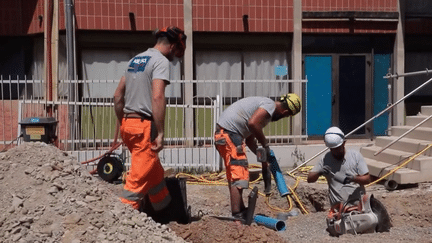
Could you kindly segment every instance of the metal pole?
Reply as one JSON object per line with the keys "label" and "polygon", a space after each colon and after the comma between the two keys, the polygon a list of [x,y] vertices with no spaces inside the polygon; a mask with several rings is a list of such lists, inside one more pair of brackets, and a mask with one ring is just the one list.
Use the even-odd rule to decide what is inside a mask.
{"label": "metal pole", "polygon": [[[75,80],[75,67],[74,38],[73,15],[73,7],[72,0],[65,0],[64,4],[65,8],[66,17],[65,15],[66,31],[66,41],[67,71],[67,75],[69,82],[68,96],[68,100],[74,102],[76,101],[75,92],[76,84],[71,80]],[[70,135],[72,143],[71,142],[70,149],[73,151],[75,148],[74,137],[75,139],[75,105],[68,105],[69,121],[69,127]]]}
{"label": "metal pole", "polygon": [[419,71],[407,73],[399,74],[395,73],[397,74],[391,74],[389,73],[385,76],[382,77],[388,79],[391,78],[395,78],[409,76],[413,76],[421,74],[427,74],[432,73],[432,70],[425,69],[427,70],[423,71]]}
{"label": "metal pole", "polygon": [[426,118],[421,122],[415,126],[408,130],[408,131],[401,135],[396,139],[387,145],[379,151],[375,153],[374,152],[374,156],[378,155],[379,154],[386,149],[398,141],[405,136],[411,132],[415,129],[423,124],[431,118],[432,118],[432,115],[430,115],[430,116]]}
{"label": "metal pole", "polygon": [[70,80],[74,79],[74,55],[73,34],[73,7],[72,0],[65,0],[65,10],[66,14],[65,18],[66,22],[66,47],[67,61],[68,79]]}
{"label": "metal pole", "polygon": [[[346,133],[345,138],[354,133],[361,128],[378,117],[380,116],[387,111],[391,109],[398,104],[410,96],[414,93],[428,84],[432,81],[432,78],[427,81],[409,93],[392,105],[383,110],[379,113],[358,127],[347,134]],[[289,173],[293,173],[295,171],[299,168],[308,163],[312,160],[314,159],[321,154],[328,150],[328,148],[325,148],[325,149],[321,151],[314,156],[298,166],[289,172]]]}

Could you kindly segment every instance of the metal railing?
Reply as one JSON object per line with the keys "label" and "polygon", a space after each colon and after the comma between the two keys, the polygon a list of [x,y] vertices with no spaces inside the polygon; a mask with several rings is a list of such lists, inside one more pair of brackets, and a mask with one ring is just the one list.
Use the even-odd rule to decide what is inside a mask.
{"label": "metal railing", "polygon": [[[431,78],[415,89],[397,101],[393,104],[389,106],[371,118],[353,130],[345,135],[345,139],[351,135],[363,127],[394,107],[415,93],[427,85],[432,82],[432,78]],[[424,71],[420,71],[408,73],[398,74],[390,74],[390,73],[383,77],[387,79],[391,78],[395,78],[407,76],[412,76],[422,74],[427,74],[432,72],[427,69]],[[375,156],[377,155],[405,136],[431,118],[432,117],[428,117],[408,131],[400,136],[400,137],[396,139],[379,151],[374,154]],[[288,173],[293,173],[298,169],[310,162],[317,157],[328,150],[328,148],[326,148],[316,154],[290,171]]]}
{"label": "metal railing", "polygon": [[[45,100],[46,84],[43,80],[15,79],[1,77],[0,82],[2,96],[0,102],[2,128],[0,134],[0,145],[3,149],[9,146],[16,146],[23,140],[19,138],[22,132],[18,122],[28,117],[54,117],[58,122],[56,131],[57,139],[56,145],[61,149],[72,153],[77,156],[80,162],[89,160],[98,156],[109,149],[114,140],[116,128],[116,118],[114,113],[112,96],[119,80],[60,80],[57,86],[56,96],[51,100]],[[178,167],[195,167],[214,171],[220,169],[220,161],[213,145],[213,137],[215,124],[222,111],[228,106],[241,98],[251,96],[264,96],[276,99],[283,94],[291,92],[292,84],[300,82],[305,90],[307,84],[307,80],[232,80],[228,81],[218,80],[177,80],[171,82],[166,91],[167,106],[165,124],[165,148],[159,153],[163,166]],[[272,145],[290,144],[294,138],[301,138],[306,139],[307,135],[292,134],[293,122],[291,118],[272,123],[265,128],[265,133]],[[185,97],[185,84],[192,84],[194,89],[194,97]],[[192,124],[185,124],[187,119],[185,115],[188,109],[192,111]],[[192,129],[192,137],[186,137],[186,129]],[[117,152],[125,152],[128,159],[128,151],[121,147]]]}

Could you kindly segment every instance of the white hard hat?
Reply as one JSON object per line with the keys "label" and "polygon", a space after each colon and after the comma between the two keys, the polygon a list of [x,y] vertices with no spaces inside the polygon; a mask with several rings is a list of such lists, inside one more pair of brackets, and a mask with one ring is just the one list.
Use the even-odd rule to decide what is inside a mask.
{"label": "white hard hat", "polygon": [[345,136],[343,132],[337,127],[330,127],[325,133],[324,139],[325,143],[328,148],[334,148],[338,147],[343,144],[343,143],[345,140]]}

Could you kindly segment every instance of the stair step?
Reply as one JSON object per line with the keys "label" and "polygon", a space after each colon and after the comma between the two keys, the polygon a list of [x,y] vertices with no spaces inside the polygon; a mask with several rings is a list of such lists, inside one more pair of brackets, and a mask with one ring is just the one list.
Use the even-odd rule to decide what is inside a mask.
{"label": "stair step", "polygon": [[[432,137],[432,128],[426,127],[419,127],[417,128],[406,135],[405,136],[406,138],[410,138],[424,140],[428,140],[430,141]],[[392,127],[391,128],[391,132],[392,136],[394,136],[398,137],[408,131],[413,127],[409,126],[394,126]]]}
{"label": "stair step", "polygon": [[[406,161],[410,156],[415,154],[393,149],[387,149],[375,156],[375,153],[382,149],[382,148],[374,145],[369,147],[362,147],[360,150],[361,154],[366,158],[374,160],[383,162],[389,164],[397,165]],[[432,169],[432,157],[427,156],[423,155],[419,155],[419,156],[407,164],[405,167],[416,170],[427,169]]]}
{"label": "stair step", "polygon": [[[425,148],[427,145],[431,143],[431,141],[422,140],[404,137],[400,139],[389,147],[388,148],[388,149],[392,149],[399,150],[410,153],[415,153]],[[394,141],[400,137],[396,136],[379,136],[381,137],[376,137],[375,142],[375,146],[377,146],[383,148]],[[432,148],[424,153],[425,156],[432,156]]]}
{"label": "stair step", "polygon": [[[399,137],[432,115],[432,106],[421,106],[421,111],[418,115],[406,117],[406,126],[394,126],[390,128],[390,132],[391,136],[381,136],[376,138],[374,146],[363,147],[359,150],[364,157],[369,169],[371,176],[381,177],[407,160],[416,153],[422,150],[427,146],[432,143],[432,118],[428,120],[423,124],[401,138]],[[432,148],[410,161],[402,168],[399,169],[389,176],[384,180],[393,180],[400,184],[416,183],[428,181],[432,181]],[[376,156],[374,154],[397,139],[399,140]]]}
{"label": "stair step", "polygon": [[[403,184],[416,183],[420,182],[419,180],[422,176],[420,171],[406,168],[402,167],[390,175],[383,180],[394,180],[399,184]],[[370,174],[376,177],[380,178],[385,175],[397,166],[386,163],[370,159],[365,158],[365,161],[368,166]]]}
{"label": "stair step", "polygon": [[432,106],[422,106],[421,109],[421,113],[422,115],[426,115],[427,116],[432,115]]}
{"label": "stair step", "polygon": [[[419,114],[421,115],[411,116],[407,116],[406,119],[406,124],[407,126],[411,126],[413,127],[417,125],[418,124],[423,121],[431,115],[427,115]],[[432,128],[432,118],[431,118],[428,120],[423,124],[419,127],[428,127]]]}

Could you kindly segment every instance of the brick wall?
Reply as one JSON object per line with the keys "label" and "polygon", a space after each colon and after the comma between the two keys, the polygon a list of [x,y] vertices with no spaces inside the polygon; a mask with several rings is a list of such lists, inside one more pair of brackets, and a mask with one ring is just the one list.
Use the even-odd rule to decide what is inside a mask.
{"label": "brick wall", "polygon": [[[388,21],[371,21],[339,20],[333,19],[330,21],[303,21],[302,28],[303,33],[348,33],[352,34],[375,33],[396,33],[397,21],[390,22]],[[328,0],[302,0],[302,8],[303,12],[347,12],[351,11],[364,12],[398,12],[398,0],[340,0],[336,1]]]}
{"label": "brick wall", "polygon": [[[246,30],[252,32],[293,32],[293,0],[192,0],[193,26],[193,31],[222,32],[242,32]],[[174,25],[184,28],[183,0],[148,0],[144,1],[134,0],[74,0],[77,28],[87,30],[104,30],[147,31],[169,25]],[[0,35],[21,35],[39,33],[43,33],[44,5],[44,0],[16,0],[12,1],[0,1]],[[397,0],[302,0],[302,11],[362,11],[397,12]],[[394,24],[386,22],[378,22],[356,23],[332,21],[332,23],[324,22],[303,22],[303,31],[307,33],[394,33]],[[59,0],[59,26],[61,30],[65,28],[64,0]]]}
{"label": "brick wall", "polygon": [[[146,1],[130,0],[76,0],[75,5],[77,24],[78,29],[116,30],[136,30],[138,31],[153,30],[162,26],[175,25],[183,28],[183,0],[150,0]],[[133,12],[133,18],[129,15]]]}
{"label": "brick wall", "polygon": [[247,14],[247,25],[250,32],[293,32],[293,0],[228,0],[195,0],[193,7],[193,31],[225,31],[242,32],[246,29],[243,20],[243,16]]}

